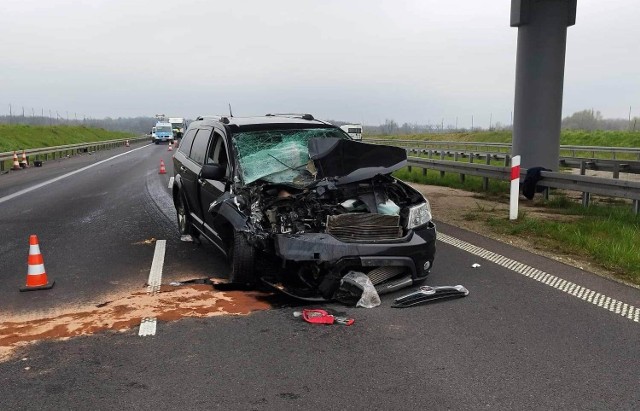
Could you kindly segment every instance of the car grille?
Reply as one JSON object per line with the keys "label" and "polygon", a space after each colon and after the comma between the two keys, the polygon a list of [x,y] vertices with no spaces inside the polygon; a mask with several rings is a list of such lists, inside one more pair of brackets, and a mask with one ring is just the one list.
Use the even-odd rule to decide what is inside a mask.
{"label": "car grille", "polygon": [[365,213],[347,213],[327,217],[327,233],[331,234],[342,241],[349,242],[375,241],[396,239],[402,237],[402,230],[399,216]]}
{"label": "car grille", "polygon": [[378,267],[368,272],[367,275],[370,279],[373,285],[377,285],[389,280],[405,272],[406,271],[405,267],[395,266],[381,266],[383,267]]}

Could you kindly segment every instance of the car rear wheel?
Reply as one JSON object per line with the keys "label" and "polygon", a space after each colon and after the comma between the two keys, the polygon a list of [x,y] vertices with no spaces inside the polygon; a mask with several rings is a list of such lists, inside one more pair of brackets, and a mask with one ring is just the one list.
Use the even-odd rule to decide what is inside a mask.
{"label": "car rear wheel", "polygon": [[230,283],[245,284],[252,285],[256,283],[255,248],[250,245],[242,233],[238,232],[235,232],[233,238],[233,243],[230,248],[229,256],[231,263],[231,272],[229,277]]}
{"label": "car rear wheel", "polygon": [[196,231],[193,227],[190,217],[187,210],[186,203],[182,194],[178,194],[178,197],[176,207],[178,227],[179,231],[181,235],[196,235]]}

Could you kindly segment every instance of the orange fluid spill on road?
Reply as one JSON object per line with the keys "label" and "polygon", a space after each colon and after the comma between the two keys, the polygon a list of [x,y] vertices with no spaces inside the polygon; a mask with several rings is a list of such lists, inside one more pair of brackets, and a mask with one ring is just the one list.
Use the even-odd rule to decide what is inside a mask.
{"label": "orange fluid spill on road", "polygon": [[104,331],[125,331],[139,326],[142,318],[153,317],[161,321],[173,321],[186,317],[209,317],[223,315],[245,315],[252,312],[271,308],[271,304],[265,301],[269,294],[258,292],[232,291],[216,291],[210,285],[195,284],[176,287],[170,286],[162,286],[159,293],[152,295],[145,292],[138,292],[120,297],[110,301],[93,306],[92,309],[81,308],[42,318],[33,318],[33,316],[15,317],[10,321],[0,322],[0,360],[6,360],[17,347],[43,340],[62,340],[83,335],[89,335]]}

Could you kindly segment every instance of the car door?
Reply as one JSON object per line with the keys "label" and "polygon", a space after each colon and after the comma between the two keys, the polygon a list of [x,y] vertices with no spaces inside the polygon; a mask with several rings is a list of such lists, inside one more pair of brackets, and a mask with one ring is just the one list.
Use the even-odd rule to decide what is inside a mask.
{"label": "car door", "polygon": [[212,129],[211,127],[203,127],[198,129],[190,149],[188,157],[182,164],[180,170],[188,207],[191,215],[194,226],[201,229],[203,224],[203,213],[200,200],[200,186],[199,175],[206,156]]}
{"label": "car door", "polygon": [[228,148],[223,131],[216,128],[213,132],[207,155],[205,159],[205,164],[217,164],[226,166],[226,170],[225,177],[220,181],[199,178],[201,208],[203,212],[204,228],[210,236],[217,244],[221,249],[226,250],[226,246],[224,243],[223,233],[220,233],[220,224],[223,223],[220,216],[208,212],[210,205],[221,197],[229,188],[229,183],[231,176],[231,167],[228,160],[229,156]]}

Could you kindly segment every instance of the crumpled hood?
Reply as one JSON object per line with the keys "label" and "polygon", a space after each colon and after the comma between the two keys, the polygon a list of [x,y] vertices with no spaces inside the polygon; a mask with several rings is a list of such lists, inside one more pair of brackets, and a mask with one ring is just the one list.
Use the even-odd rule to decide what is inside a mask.
{"label": "crumpled hood", "polygon": [[370,179],[381,174],[389,174],[405,166],[407,162],[407,155],[405,149],[397,147],[363,143],[345,139],[333,138],[313,138],[308,141],[309,158],[313,161],[317,171],[317,179],[329,177],[338,177],[337,184],[343,184]]}

